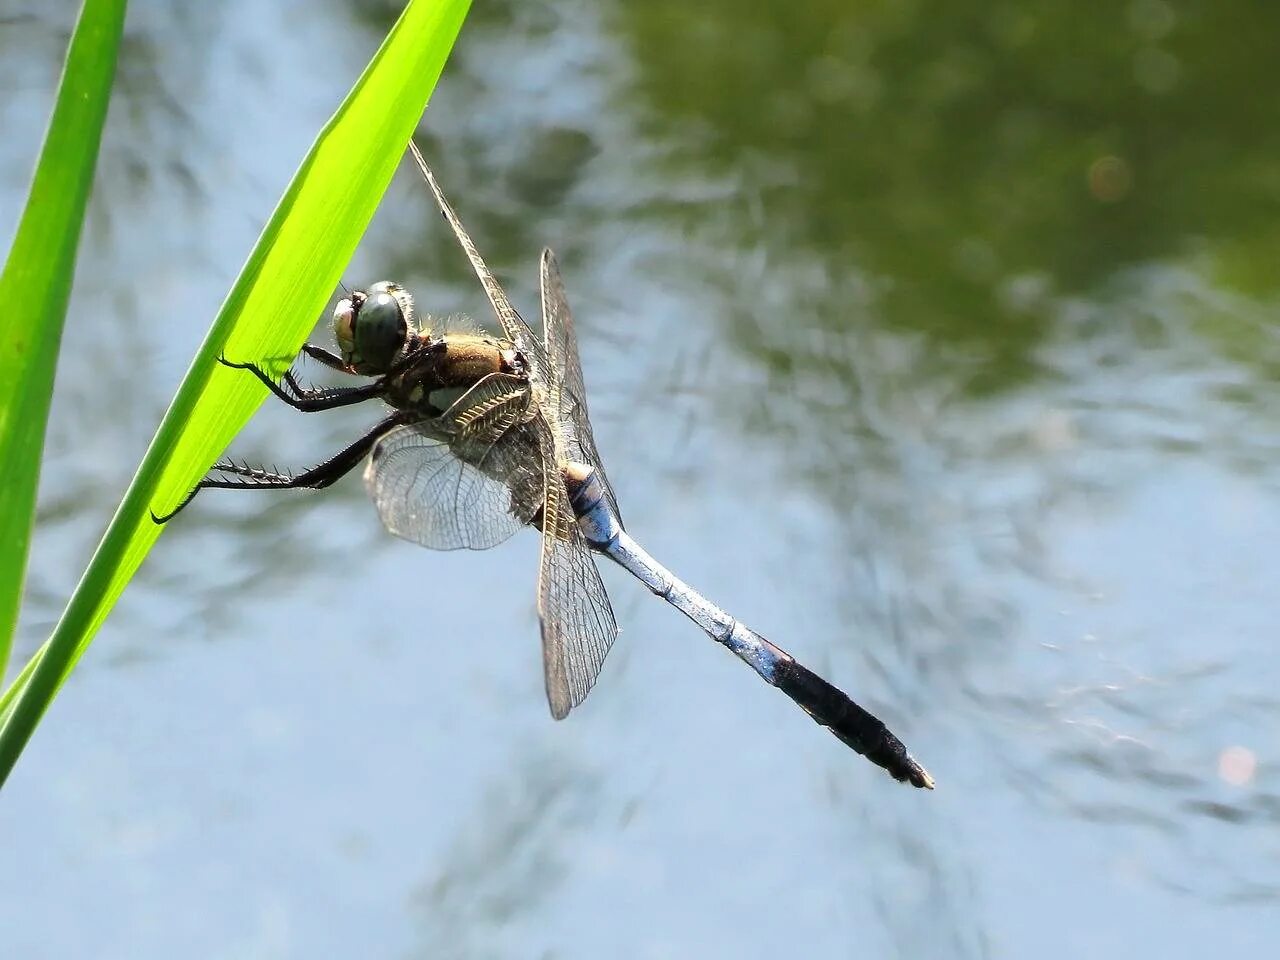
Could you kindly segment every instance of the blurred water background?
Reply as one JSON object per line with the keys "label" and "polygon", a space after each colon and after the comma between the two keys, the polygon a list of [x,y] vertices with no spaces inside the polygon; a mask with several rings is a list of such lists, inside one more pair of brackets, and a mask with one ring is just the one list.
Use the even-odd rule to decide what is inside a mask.
{"label": "blurred water background", "polygon": [[[545,710],[534,607],[536,537],[483,554],[433,554],[384,534],[356,476],[319,495],[208,495],[166,533],[33,740],[0,803],[0,923],[9,957],[115,957],[1187,957],[1273,948],[1280,939],[1280,597],[1280,98],[1280,8],[1237,0],[1098,3],[477,1],[418,138],[491,265],[532,315],[540,245],[559,251],[579,326],[598,439],[632,532],[678,572],[884,717],[939,780],[934,794],[903,788],[852,754],[632,581],[605,570],[624,631],[589,702],[560,725]],[[398,12],[395,2],[181,3],[133,3],[60,361],[18,654],[24,657],[48,635],[218,305],[299,160]],[[76,4],[0,2],[0,224],[12,231],[42,134]],[[398,278],[435,314],[485,314],[480,291],[407,166],[346,275],[349,285]],[[234,449],[249,460],[308,465],[352,438],[375,413],[355,408],[312,419],[268,404]]]}

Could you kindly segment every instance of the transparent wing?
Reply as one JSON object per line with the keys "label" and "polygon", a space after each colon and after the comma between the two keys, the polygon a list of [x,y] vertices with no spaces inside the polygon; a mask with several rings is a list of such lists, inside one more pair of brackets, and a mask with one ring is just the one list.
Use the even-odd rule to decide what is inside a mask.
{"label": "transparent wing", "polygon": [[546,366],[546,356],[541,344],[515,308],[479,253],[475,245],[443,193],[417,147],[411,140],[409,148],[436,201],[481,283],[507,338],[513,342],[526,353],[536,369],[540,371]]}
{"label": "transparent wing", "polygon": [[543,323],[543,340],[553,368],[560,382],[560,402],[561,432],[567,458],[586,462],[593,466],[602,483],[607,501],[621,521],[615,496],[595,444],[589,418],[585,387],[572,315],[555,255],[549,248],[544,248],[541,259],[540,274]]}
{"label": "transparent wing", "polygon": [[[612,607],[586,541],[573,514],[559,467],[545,471],[542,551],[538,587],[538,607],[541,624],[546,691],[552,715],[559,720],[584,700],[595,682],[618,631]],[[544,463],[554,463],[554,439],[544,423],[541,430]]]}
{"label": "transparent wing", "polygon": [[[560,719],[586,697],[618,632],[612,609],[586,542],[569,505],[560,465],[565,458],[578,457],[600,466],[587,419],[575,342],[562,288],[555,302],[557,315],[551,327],[566,321],[576,384],[571,411],[578,419],[563,423],[562,369],[551,362],[548,351],[509,301],[451,207],[414,143],[409,147],[442,212],[468,258],[489,299],[506,337],[525,353],[540,394],[538,415],[507,428],[502,441],[483,450],[487,465],[478,471],[485,476],[504,475],[503,485],[515,513],[521,514],[534,499],[542,509],[543,537],[538,592],[547,692],[552,714]],[[483,443],[459,436],[451,446],[467,464],[477,463]],[[532,497],[528,477],[505,474],[519,465],[537,470],[538,497]],[[490,503],[491,515],[501,513]]]}
{"label": "transparent wing", "polygon": [[524,422],[529,403],[528,384],[519,378],[496,373],[480,381],[439,418],[402,425],[381,438],[373,450],[365,474],[366,487],[388,531],[432,549],[488,549],[508,539],[520,527],[531,522],[541,505],[542,473],[536,432]]}
{"label": "transparent wing", "polygon": [[366,486],[386,528],[393,534],[435,550],[487,549],[507,540],[524,522],[510,510],[510,499],[506,486],[454,456],[447,443],[423,433],[420,424],[407,424],[390,431],[376,446],[365,474]]}

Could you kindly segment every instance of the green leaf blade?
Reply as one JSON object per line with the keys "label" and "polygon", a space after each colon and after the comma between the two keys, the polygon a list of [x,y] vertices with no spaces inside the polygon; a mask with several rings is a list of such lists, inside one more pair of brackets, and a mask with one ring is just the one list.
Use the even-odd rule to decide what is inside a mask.
{"label": "green leaf blade", "polygon": [[4,334],[0,339],[0,473],[6,478],[0,485],[0,678],[4,675],[18,614],[33,523],[36,494],[59,346],[76,265],[76,256],[109,100],[125,13],[125,0],[87,0],[71,39],[50,122],[33,177],[31,190],[0,279],[0,303],[6,304]]}
{"label": "green leaf blade", "polygon": [[247,261],[183,381],[124,498],[59,623],[21,691],[0,700],[9,706],[0,735],[0,784],[6,778],[53,697],[163,529],[152,522],[151,511],[168,512],[209,468],[265,397],[265,389],[253,379],[217,364],[220,354],[238,359],[294,356],[341,276],[398,166],[468,10],[470,0],[412,0],[359,80],[317,139]]}

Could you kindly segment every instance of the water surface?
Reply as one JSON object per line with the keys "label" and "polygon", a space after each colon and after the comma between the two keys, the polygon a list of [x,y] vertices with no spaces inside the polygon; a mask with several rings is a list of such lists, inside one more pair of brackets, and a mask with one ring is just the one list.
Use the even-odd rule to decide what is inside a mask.
{"label": "water surface", "polygon": [[[419,137],[482,251],[530,314],[541,244],[560,253],[579,325],[598,439],[632,532],[675,570],[883,716],[939,780],[932,795],[899,786],[829,737],[639,586],[605,570],[624,631],[590,700],[563,724],[550,721],[541,689],[531,534],[485,554],[434,554],[384,535],[357,479],[304,496],[210,495],[167,531],[44,723],[4,792],[0,919],[15,956],[213,957],[606,956],[1192,957],[1264,947],[1280,937],[1277,750],[1280,408],[1280,161],[1276,14],[1251,4],[1142,1],[1089,9],[1048,4],[552,3],[477,5]],[[184,5],[133,5],[59,367],[19,649],[24,656],[47,636],[224,294],[311,139],[385,32],[394,4]],[[397,277],[435,314],[484,313],[483,300],[421,186],[405,167],[346,277],[349,284]],[[52,96],[73,4],[0,22],[0,224],[15,222]],[[372,410],[311,418],[267,405],[234,449],[251,460],[308,465],[356,435]]]}

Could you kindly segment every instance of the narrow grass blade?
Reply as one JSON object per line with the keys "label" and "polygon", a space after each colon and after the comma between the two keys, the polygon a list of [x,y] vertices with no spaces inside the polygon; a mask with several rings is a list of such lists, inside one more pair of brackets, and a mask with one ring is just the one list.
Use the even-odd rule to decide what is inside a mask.
{"label": "narrow grass blade", "polygon": [[161,531],[149,515],[168,511],[210,466],[266,395],[259,383],[216,364],[220,354],[238,358],[293,357],[337,283],[401,159],[467,11],[468,0],[412,0],[341,107],[320,134],[255,247],[197,355],[68,606],[22,690],[12,698],[0,734],[0,783],[6,778],[46,708]]}
{"label": "narrow grass blade", "polygon": [[26,205],[0,280],[0,302],[3,306],[3,334],[0,338],[0,509],[0,678],[4,677],[23,588],[46,427],[63,324],[75,269],[76,254],[112,86],[125,12],[125,0],[86,0],[71,39],[51,118]]}

